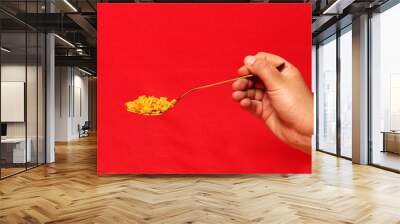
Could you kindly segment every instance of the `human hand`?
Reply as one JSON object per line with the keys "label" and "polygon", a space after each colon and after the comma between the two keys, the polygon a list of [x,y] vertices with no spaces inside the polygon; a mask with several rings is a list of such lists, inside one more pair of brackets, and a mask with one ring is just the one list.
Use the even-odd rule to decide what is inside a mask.
{"label": "human hand", "polygon": [[274,135],[287,144],[304,152],[311,153],[311,137],[313,133],[313,96],[297,68],[284,59],[276,55],[262,52],[254,56],[247,56],[244,60],[244,65],[238,69],[238,74],[241,76],[251,74],[258,76],[254,79],[242,79],[235,81],[232,85],[233,91],[232,96],[235,101],[239,102],[242,107],[263,119]]}

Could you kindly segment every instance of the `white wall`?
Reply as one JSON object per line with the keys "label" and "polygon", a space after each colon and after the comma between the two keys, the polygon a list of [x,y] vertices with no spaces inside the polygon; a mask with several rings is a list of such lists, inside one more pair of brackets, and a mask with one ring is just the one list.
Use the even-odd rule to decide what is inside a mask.
{"label": "white wall", "polygon": [[90,127],[91,131],[97,132],[97,79],[96,77],[92,77],[88,79],[88,98],[89,104],[88,108]]}
{"label": "white wall", "polygon": [[55,141],[67,141],[69,138],[68,134],[69,132],[69,122],[68,124],[69,118],[69,97],[70,71],[68,67],[56,67],[55,70]]}
{"label": "white wall", "polygon": [[55,141],[67,141],[79,138],[78,125],[83,125],[85,121],[88,121],[88,77],[75,68],[69,67],[56,67],[55,96]]}
{"label": "white wall", "polygon": [[[18,81],[25,82],[25,73],[26,75],[25,68],[25,64],[23,65],[14,64],[10,64],[8,65],[2,65],[1,68],[1,80],[4,81]],[[25,137],[25,123],[23,122],[14,122],[10,123],[7,123],[7,137]],[[2,108],[0,109],[4,110],[7,108]],[[28,70],[30,69],[29,67]]]}
{"label": "white wall", "polygon": [[[26,83],[26,108],[22,108],[26,110],[27,120],[24,122],[7,122],[7,138],[25,138],[25,134],[29,140],[31,149],[32,161],[35,162],[37,157],[40,163],[44,163],[44,152],[45,142],[44,136],[45,132],[44,127],[45,123],[44,118],[44,91],[44,75],[42,72],[42,67],[28,65],[26,68],[25,64],[20,64],[14,63],[12,64],[3,64],[1,67],[1,81],[7,82],[22,82]],[[1,108],[1,110],[6,110],[9,108]],[[38,158],[36,153],[39,153]],[[6,95],[1,97],[7,97]]]}
{"label": "white wall", "polygon": [[[88,76],[82,77],[80,72],[77,76],[75,72],[74,78],[74,95],[75,105],[73,109],[75,111],[72,121],[72,133],[71,133],[74,138],[79,137],[78,129],[77,128],[78,124],[83,125],[85,121],[88,121]],[[81,109],[81,111],[78,110]],[[74,71],[76,72],[77,70]]]}
{"label": "white wall", "polygon": [[[25,65],[13,64],[6,64],[1,66],[1,81],[5,82],[10,81],[26,82],[25,78],[26,74],[26,69]],[[8,137],[25,137],[25,122],[7,122],[7,133]],[[32,107],[28,111],[36,110],[36,88],[28,88],[27,98],[28,107]],[[27,69],[28,80],[30,85],[36,86],[36,81],[31,75],[36,76],[36,66],[28,66]],[[35,113],[27,113],[29,123],[33,121],[36,123],[37,118]],[[28,129],[34,125],[28,124]],[[28,137],[31,132],[28,130]],[[2,108],[2,110],[6,110],[6,108]],[[29,99],[30,96],[33,99]],[[36,126],[34,128],[36,131]],[[32,104],[30,103],[35,102]]]}

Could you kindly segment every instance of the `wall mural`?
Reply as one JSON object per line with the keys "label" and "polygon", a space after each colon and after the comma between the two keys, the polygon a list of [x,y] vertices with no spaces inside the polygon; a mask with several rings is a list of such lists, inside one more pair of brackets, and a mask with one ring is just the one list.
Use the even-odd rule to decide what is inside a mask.
{"label": "wall mural", "polygon": [[[299,83],[287,89],[296,89],[303,84],[309,90],[311,83],[311,4],[120,4],[104,3],[98,5],[98,174],[172,174],[311,173],[311,156],[309,151],[299,150],[295,142],[288,140],[288,131],[277,131],[269,122],[276,113],[282,128],[292,124],[279,116],[279,109],[273,109],[264,117],[267,99],[275,103],[272,95],[264,95],[260,101],[265,107],[258,117],[244,108],[247,100],[233,100],[243,92],[254,92],[256,99],[258,91],[273,91],[272,87],[259,85],[261,79],[244,68],[244,57],[262,52],[278,55],[297,67],[301,78],[292,78]],[[289,117],[303,121],[304,115],[293,108],[286,112]],[[284,72],[293,68],[286,61],[272,68]],[[253,89],[231,91],[244,83]],[[304,100],[299,93],[294,103],[300,103]],[[257,54],[270,59],[276,56]],[[252,66],[258,63],[259,57]]]}

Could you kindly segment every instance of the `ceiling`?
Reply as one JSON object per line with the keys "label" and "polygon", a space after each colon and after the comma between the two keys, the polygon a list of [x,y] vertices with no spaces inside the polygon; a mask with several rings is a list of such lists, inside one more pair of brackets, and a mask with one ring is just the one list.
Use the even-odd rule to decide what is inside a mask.
{"label": "ceiling", "polygon": [[[322,34],[337,21],[349,14],[355,14],[366,9],[375,7],[382,4],[388,0],[338,0],[338,4],[334,2],[337,0],[232,0],[228,1],[224,0],[197,0],[193,1],[183,0],[76,0],[47,0],[47,5],[45,0],[0,0],[0,15],[1,29],[4,34],[2,35],[5,39],[2,43],[8,42],[10,47],[21,50],[15,50],[16,53],[22,50],[25,43],[23,36],[24,30],[43,32],[55,32],[60,38],[56,37],[56,64],[60,65],[81,66],[96,71],[97,9],[97,2],[127,3],[156,2],[160,3],[173,2],[244,2],[297,3],[301,2],[312,3],[313,9],[312,21],[313,25],[313,38],[315,39]],[[28,52],[32,51],[31,46],[35,47],[33,43],[28,46]]]}

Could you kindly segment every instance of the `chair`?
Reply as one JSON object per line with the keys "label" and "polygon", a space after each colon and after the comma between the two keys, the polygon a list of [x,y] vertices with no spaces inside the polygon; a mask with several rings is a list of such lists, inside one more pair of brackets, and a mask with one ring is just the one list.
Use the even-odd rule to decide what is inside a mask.
{"label": "chair", "polygon": [[89,121],[85,121],[85,122],[82,126],[78,125],[79,136],[80,137],[78,138],[85,137],[89,136],[89,130],[90,128]]}

